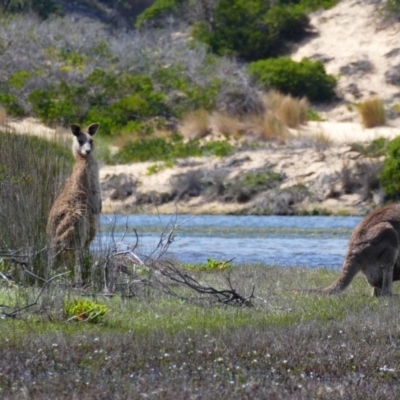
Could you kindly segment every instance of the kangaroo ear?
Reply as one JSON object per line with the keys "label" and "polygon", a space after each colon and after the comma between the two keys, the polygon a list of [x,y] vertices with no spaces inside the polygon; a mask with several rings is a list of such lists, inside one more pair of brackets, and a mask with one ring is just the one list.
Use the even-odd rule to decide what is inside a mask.
{"label": "kangaroo ear", "polygon": [[97,131],[99,127],[99,124],[98,123],[94,123],[90,125],[89,125],[87,129],[88,134],[91,136],[93,136]]}
{"label": "kangaroo ear", "polygon": [[74,136],[79,136],[81,133],[81,127],[79,125],[75,124],[71,124],[70,127],[72,132]]}

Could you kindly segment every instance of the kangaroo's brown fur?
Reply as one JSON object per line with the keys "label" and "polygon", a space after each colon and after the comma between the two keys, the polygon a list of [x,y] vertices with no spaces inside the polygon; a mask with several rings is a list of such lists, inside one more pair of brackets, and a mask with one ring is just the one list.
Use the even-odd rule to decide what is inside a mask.
{"label": "kangaroo's brown fur", "polygon": [[373,212],[369,215],[356,227],[351,236],[342,269],[341,276],[329,286],[320,291],[330,294],[341,292],[349,285],[356,274],[360,271],[364,273],[369,283],[373,288],[373,294],[376,296],[388,296],[392,295],[392,285],[393,281],[400,280],[400,244],[399,240],[400,234],[400,204],[383,207]]}
{"label": "kangaroo's brown fur", "polygon": [[84,132],[79,125],[73,124],[71,129],[74,136],[72,149],[75,160],[73,170],[61,193],[55,201],[49,213],[47,229],[50,241],[50,251],[49,268],[52,268],[56,252],[64,255],[67,250],[75,252],[75,279],[78,283],[82,283],[82,270],[83,252],[87,250],[97,232],[102,205],[101,200],[101,192],[99,180],[99,171],[97,162],[94,156],[94,149],[92,136],[97,132],[99,124],[91,124]]}

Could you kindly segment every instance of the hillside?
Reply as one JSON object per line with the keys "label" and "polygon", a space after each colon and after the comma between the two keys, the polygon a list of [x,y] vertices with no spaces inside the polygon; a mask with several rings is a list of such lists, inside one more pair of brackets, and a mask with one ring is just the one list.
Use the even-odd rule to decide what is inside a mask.
{"label": "hillside", "polygon": [[[147,176],[147,170],[153,163],[146,163],[129,166],[104,167],[100,173],[108,193],[115,193],[110,189],[110,182],[134,182],[134,195],[122,200],[105,199],[105,209],[112,212],[130,212],[134,210],[143,210],[147,212],[238,213],[269,213],[280,214],[305,213],[364,214],[383,203],[383,195],[374,181],[382,163],[382,158],[368,158],[353,150],[352,143],[363,143],[366,147],[372,140],[382,137],[393,138],[400,135],[400,88],[393,77],[400,72],[400,51],[396,35],[400,30],[400,22],[384,22],[376,15],[383,2],[366,3],[355,0],[342,0],[337,6],[329,10],[315,12],[310,16],[314,34],[295,46],[291,54],[292,59],[300,60],[304,57],[321,60],[329,73],[339,76],[338,93],[341,101],[329,106],[317,106],[318,111],[327,121],[310,123],[293,133],[297,137],[285,146],[272,146],[266,149],[240,153],[223,160],[213,159],[200,159],[180,163],[177,167],[162,171],[152,176]],[[235,187],[239,175],[271,169],[285,177],[273,189],[261,190],[251,200],[242,203],[235,201],[223,201],[207,194],[198,196],[182,195],[180,201],[164,202],[165,194],[170,194],[177,190],[173,177],[190,172],[194,181],[195,171],[202,171],[196,176],[198,181],[216,181],[213,172],[218,170]],[[385,102],[389,119],[386,127],[363,129],[355,104],[372,95],[379,95]],[[142,192],[152,192],[153,200],[148,204],[138,204],[137,197],[142,198]],[[189,186],[187,182],[179,190],[189,192]],[[241,197],[238,188],[235,196]],[[164,196],[154,196],[158,192]],[[194,186],[201,183],[191,182]]]}
{"label": "hillside", "polygon": [[[320,122],[310,121],[299,128],[290,129],[290,133],[283,141],[254,142],[254,129],[242,121],[235,128],[246,132],[240,138],[230,139],[238,149],[226,157],[192,157],[170,164],[163,162],[141,162],[119,165],[103,165],[100,172],[103,188],[104,212],[195,213],[291,214],[302,213],[364,214],[382,203],[385,195],[376,180],[384,159],[364,151],[373,140],[381,137],[392,138],[400,135],[399,123],[400,107],[400,49],[396,42],[400,26],[400,22],[385,20],[380,14],[384,1],[366,2],[343,0],[333,8],[313,13],[310,17],[312,32],[303,41],[292,46],[290,56],[298,61],[305,57],[323,62],[327,72],[339,77],[337,90],[338,100],[328,105],[311,104],[320,116]],[[200,88],[210,77],[195,76],[196,64],[207,56],[187,45],[187,34],[172,29],[162,38],[164,52],[157,61],[168,68],[175,63],[186,63]],[[372,95],[377,95],[384,100],[387,117],[387,126],[367,129],[362,127],[356,105]],[[111,51],[118,55],[116,65],[110,56],[106,61],[113,68],[122,68],[126,65],[137,62],[134,56],[142,44],[140,35],[134,36],[134,41],[129,42],[129,34],[119,33],[112,41]],[[227,60],[223,60],[211,74],[217,74],[230,85],[235,84],[248,95],[255,92],[243,78],[243,65]],[[52,135],[69,132],[63,128],[43,128],[35,119],[19,120],[5,118],[4,125],[19,132]],[[216,126],[216,113],[209,116],[206,141],[222,139]],[[83,52],[90,51],[90,35],[100,26],[94,21],[85,24],[89,40],[81,47]],[[81,82],[82,78],[77,75],[80,64],[76,66],[68,64],[64,68],[73,80]],[[178,102],[187,95],[171,91],[169,102]],[[146,37],[146,45],[153,46],[161,41],[155,37]],[[142,62],[139,67],[152,73],[157,70]],[[44,40],[52,47],[60,44],[47,36]],[[100,39],[106,40],[108,33],[104,30],[98,30]],[[70,41],[70,46],[79,45],[79,35]],[[42,33],[51,28],[51,21],[46,28],[46,21],[42,27]],[[50,63],[37,58],[36,63]],[[7,62],[6,69],[15,61]],[[60,64],[58,58],[52,67]],[[93,63],[91,70],[98,68]],[[226,74],[235,68],[234,73]]]}

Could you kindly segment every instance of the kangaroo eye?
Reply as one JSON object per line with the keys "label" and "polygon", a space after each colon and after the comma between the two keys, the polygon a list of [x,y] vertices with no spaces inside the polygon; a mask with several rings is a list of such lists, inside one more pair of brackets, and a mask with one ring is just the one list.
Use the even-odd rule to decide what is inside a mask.
{"label": "kangaroo eye", "polygon": [[85,141],[81,140],[78,140],[79,145],[82,146],[85,144]]}

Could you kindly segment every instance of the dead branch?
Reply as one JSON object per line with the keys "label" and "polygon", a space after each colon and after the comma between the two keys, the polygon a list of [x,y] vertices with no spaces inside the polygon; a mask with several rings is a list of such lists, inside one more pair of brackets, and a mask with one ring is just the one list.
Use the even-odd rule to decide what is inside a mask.
{"label": "dead branch", "polygon": [[[169,262],[163,264],[156,267],[164,277],[166,277],[170,280],[184,286],[188,287],[194,291],[203,295],[206,295],[214,299],[218,302],[226,305],[245,306],[251,306],[251,299],[254,298],[254,292],[255,288],[254,285],[250,296],[241,296],[233,286],[229,274],[227,280],[229,287],[228,289],[219,290],[211,286],[204,286],[186,272]],[[171,289],[171,286],[165,283],[160,281],[163,288],[166,292],[179,298],[185,300],[185,298],[179,295]]]}
{"label": "dead branch", "polygon": [[49,284],[55,279],[64,275],[68,274],[70,272],[65,272],[67,273],[62,273],[54,276],[45,282],[45,283],[42,287],[35,301],[29,304],[22,307],[16,309],[9,313],[3,311],[0,315],[2,317],[16,318],[17,313],[38,304],[38,302],[41,296],[48,284]]}

